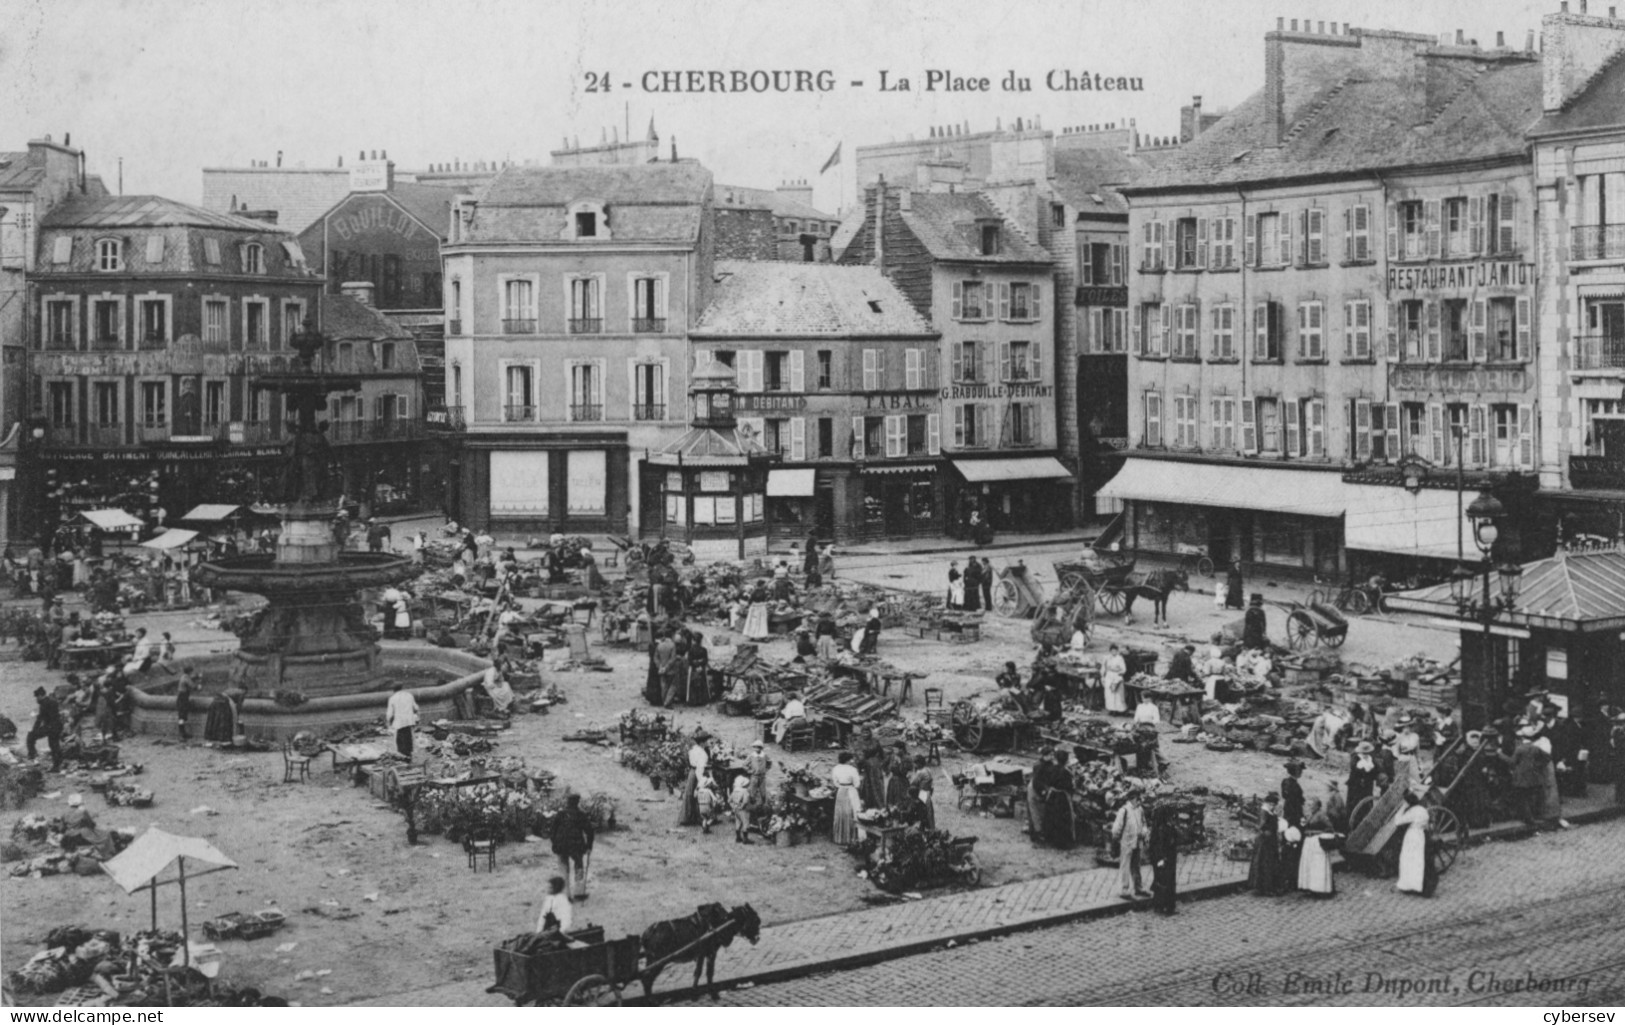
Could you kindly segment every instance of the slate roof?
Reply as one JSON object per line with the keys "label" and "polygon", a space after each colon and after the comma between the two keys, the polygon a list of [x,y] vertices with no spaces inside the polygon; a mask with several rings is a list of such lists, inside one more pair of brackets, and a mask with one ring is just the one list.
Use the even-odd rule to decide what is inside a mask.
{"label": "slate roof", "polygon": [[571,168],[514,166],[505,169],[484,189],[465,237],[470,242],[509,241],[557,241],[566,228],[566,205],[589,199],[604,203],[612,241],[695,241],[712,184],[711,173],[695,161]]}
{"label": "slate roof", "polygon": [[[1142,190],[1226,186],[1238,183],[1519,156],[1526,151],[1524,133],[1542,114],[1542,72],[1540,64],[1433,58],[1427,71],[1412,79],[1377,78],[1365,71],[1307,79],[1303,90],[1289,98],[1290,108],[1282,146],[1267,146],[1265,94],[1259,90],[1195,140],[1173,152],[1124,191],[1131,196]],[[1433,75],[1434,89],[1426,88],[1427,76]]]}
{"label": "slate roof", "polygon": [[[934,258],[941,260],[970,260],[987,263],[1053,263],[1053,258],[1045,249],[1030,241],[983,196],[973,193],[914,192],[911,197],[911,211],[898,211],[902,219]],[[1001,253],[983,256],[977,219],[999,220],[1003,227]],[[895,203],[897,199],[888,192],[888,203]]]}
{"label": "slate roof", "polygon": [[737,428],[727,432],[708,427],[691,427],[684,435],[649,456],[649,461],[657,465],[747,465],[752,457],[760,458],[768,454],[757,435]]}
{"label": "slate roof", "polygon": [[713,185],[713,204],[718,207],[763,207],[771,210],[778,217],[818,220],[828,222],[836,222],[838,218],[836,214],[827,213],[794,199],[782,195],[775,190],[758,189],[720,184]]}
{"label": "slate roof", "polygon": [[424,185],[413,182],[396,182],[387,194],[415,217],[444,239],[449,231],[451,205],[456,196],[463,194],[468,190],[445,186]]}
{"label": "slate roof", "polygon": [[719,282],[692,335],[788,336],[929,335],[933,330],[889,279],[872,266],[851,266],[823,263],[719,261],[716,266]]}
{"label": "slate roof", "polygon": [[865,225],[867,214],[861,207],[846,216],[831,236],[829,243],[831,248],[834,260],[840,261],[845,251],[851,244],[861,228]]}
{"label": "slate roof", "polygon": [[11,191],[30,189],[45,176],[45,168],[43,164],[29,163],[29,151],[0,151],[0,190]]}
{"label": "slate roof", "polygon": [[1625,125],[1625,49],[1603,66],[1590,82],[1583,86],[1561,111],[1545,115],[1529,134],[1538,136]]}
{"label": "slate roof", "polygon": [[231,209],[234,199],[239,208],[277,210],[279,226],[297,234],[301,232],[350,192],[350,170],[346,168],[204,168],[202,205],[209,210],[224,211]]}
{"label": "slate roof", "polygon": [[[1498,622],[1586,632],[1616,630],[1625,625],[1625,552],[1605,551],[1584,553],[1559,552],[1556,556],[1524,565],[1515,609],[1497,615]],[[1410,605],[1437,607],[1426,611],[1448,610],[1447,614],[1454,615],[1456,608],[1447,583],[1402,593],[1394,597]]]}
{"label": "slate roof", "polygon": [[412,340],[414,336],[387,316],[350,296],[342,294],[323,294],[320,301],[321,331],[334,340],[369,341]]}
{"label": "slate roof", "polygon": [[209,210],[150,194],[94,198],[78,197],[55,206],[40,222],[41,228],[123,228],[180,226],[235,230],[264,234],[287,235],[284,229],[266,222]]}
{"label": "slate roof", "polygon": [[1127,216],[1127,203],[1114,187],[1131,183],[1150,170],[1152,165],[1140,158],[1115,149],[1092,148],[1071,150],[1057,150],[1054,154],[1054,171],[1051,181],[1054,190],[1064,201],[1082,211]]}

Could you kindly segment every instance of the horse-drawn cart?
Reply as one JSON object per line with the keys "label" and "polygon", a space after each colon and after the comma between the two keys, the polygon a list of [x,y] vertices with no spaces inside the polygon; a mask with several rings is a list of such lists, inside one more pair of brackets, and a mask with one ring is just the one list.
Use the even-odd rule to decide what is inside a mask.
{"label": "horse-drawn cart", "polygon": [[1089,549],[1083,559],[1071,561],[1055,561],[1053,565],[1061,591],[1077,593],[1085,589],[1097,597],[1102,610],[1114,615],[1123,613],[1130,599],[1127,591],[1130,576],[1134,572],[1137,561],[1136,556]]}

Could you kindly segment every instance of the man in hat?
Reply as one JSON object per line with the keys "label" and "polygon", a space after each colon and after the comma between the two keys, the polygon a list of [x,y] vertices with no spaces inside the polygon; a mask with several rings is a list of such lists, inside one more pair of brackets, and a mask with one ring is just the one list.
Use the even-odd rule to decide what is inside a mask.
{"label": "man in hat", "polygon": [[1193,683],[1198,682],[1193,660],[1195,651],[1194,645],[1187,644],[1175,651],[1170,660],[1168,668],[1164,675],[1165,679]]}
{"label": "man in hat", "polygon": [[1284,767],[1287,775],[1282,781],[1280,788],[1282,804],[1282,817],[1289,826],[1302,827],[1305,801],[1305,797],[1300,780],[1305,766],[1303,762],[1294,758],[1286,762]]}
{"label": "man in hat", "polygon": [[386,727],[395,735],[397,752],[410,761],[413,753],[413,735],[419,720],[419,711],[414,693],[399,682],[393,682],[391,695],[386,706]]}
{"label": "man in hat", "polygon": [[769,801],[766,780],[767,774],[771,767],[771,761],[765,753],[765,744],[760,738],[751,743],[751,752],[744,762],[750,785],[750,807],[755,808],[765,808]]}
{"label": "man in hat", "polygon": [[63,724],[61,710],[55,698],[49,695],[44,687],[37,687],[34,692],[37,701],[38,709],[34,723],[25,738],[25,750],[29,760],[37,760],[36,742],[41,736],[46,739],[52,758],[52,772],[61,772],[61,743]]}
{"label": "man in hat", "polygon": [[1536,727],[1526,723],[1517,730],[1518,742],[1510,758],[1504,755],[1499,756],[1510,768],[1515,807],[1526,825],[1534,826],[1541,817],[1545,784],[1545,771],[1550,762],[1549,755],[1534,743],[1539,731]]}
{"label": "man in hat", "polygon": [[1350,771],[1346,786],[1346,798],[1351,812],[1363,801],[1372,796],[1379,770],[1374,758],[1376,747],[1369,741],[1362,741],[1355,746],[1351,762]]}
{"label": "man in hat", "polygon": [[1146,839],[1146,830],[1138,785],[1130,785],[1121,798],[1112,827],[1112,835],[1120,844],[1120,898],[1128,900],[1151,895],[1142,885],[1141,869],[1142,848]]}
{"label": "man in hat", "polygon": [[1269,644],[1267,633],[1267,619],[1263,604],[1263,594],[1255,593],[1250,596],[1249,606],[1244,615],[1243,637],[1242,639],[1243,647],[1248,650],[1262,650],[1268,648]]}

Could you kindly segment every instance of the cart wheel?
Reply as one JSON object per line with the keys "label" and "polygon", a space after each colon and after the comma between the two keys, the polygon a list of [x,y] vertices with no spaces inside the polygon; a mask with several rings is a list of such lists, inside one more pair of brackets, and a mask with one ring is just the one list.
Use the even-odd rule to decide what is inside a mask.
{"label": "cart wheel", "polygon": [[1087,588],[1087,579],[1083,574],[1076,572],[1067,572],[1060,575],[1058,585],[1062,591],[1077,592]]}
{"label": "cart wheel", "polygon": [[961,748],[967,751],[976,751],[980,749],[984,739],[985,732],[983,723],[976,721],[971,721],[960,725],[956,738]]}
{"label": "cart wheel", "polygon": [[603,1007],[622,1006],[621,991],[605,977],[595,974],[580,978],[565,995],[564,1004],[568,1006]]}
{"label": "cart wheel", "polygon": [[1361,589],[1354,589],[1349,594],[1347,602],[1348,611],[1357,615],[1365,615],[1370,609],[1368,595]]}
{"label": "cart wheel", "polygon": [[1371,811],[1375,803],[1375,798],[1369,796],[1356,803],[1350,811],[1348,821],[1350,834],[1359,824]]}
{"label": "cart wheel", "polygon": [[1336,648],[1341,647],[1346,641],[1348,632],[1346,626],[1336,632],[1326,635],[1321,638],[1324,644],[1329,647]]}
{"label": "cart wheel", "polygon": [[1197,560],[1196,569],[1198,574],[1204,576],[1211,578],[1215,576],[1215,565],[1212,559],[1206,556],[1202,556]]}
{"label": "cart wheel", "polygon": [[1429,827],[1434,834],[1433,859],[1435,871],[1441,875],[1452,866],[1468,839],[1468,829],[1465,823],[1449,809],[1443,806],[1435,806],[1429,809]]}
{"label": "cart wheel", "polygon": [[1317,636],[1314,620],[1306,613],[1297,610],[1289,616],[1287,627],[1289,645],[1292,650],[1306,650],[1317,645]]}
{"label": "cart wheel", "polygon": [[1122,614],[1126,610],[1128,603],[1128,597],[1125,591],[1116,587],[1104,586],[1097,593],[1099,603],[1102,609],[1108,613],[1114,615]]}
{"label": "cart wheel", "polygon": [[964,861],[958,870],[962,881],[969,886],[979,886],[982,878],[982,869],[974,852],[970,852],[965,857]]}
{"label": "cart wheel", "polygon": [[1013,582],[1001,579],[999,588],[994,597],[994,611],[1002,617],[1014,617],[1019,607],[1019,596]]}

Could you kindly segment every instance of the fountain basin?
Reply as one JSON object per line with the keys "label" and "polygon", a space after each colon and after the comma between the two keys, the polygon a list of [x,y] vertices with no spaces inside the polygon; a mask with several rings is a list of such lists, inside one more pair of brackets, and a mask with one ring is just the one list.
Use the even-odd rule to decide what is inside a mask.
{"label": "fountain basin", "polygon": [[385,553],[341,552],[333,563],[279,563],[272,554],[241,555],[217,559],[196,567],[193,572],[194,578],[205,586],[263,594],[267,596],[318,594],[324,592],[354,592],[361,589],[387,586],[411,578],[418,570],[410,557]]}

